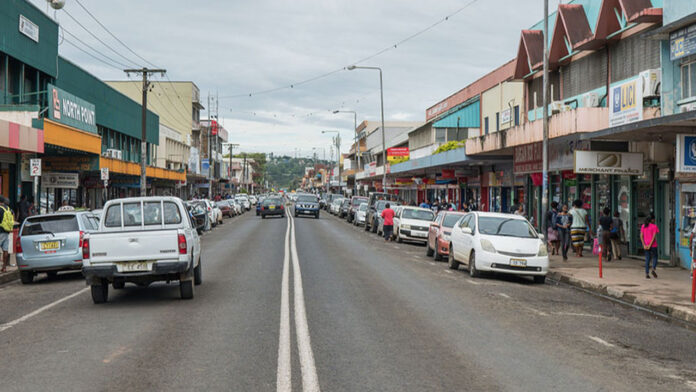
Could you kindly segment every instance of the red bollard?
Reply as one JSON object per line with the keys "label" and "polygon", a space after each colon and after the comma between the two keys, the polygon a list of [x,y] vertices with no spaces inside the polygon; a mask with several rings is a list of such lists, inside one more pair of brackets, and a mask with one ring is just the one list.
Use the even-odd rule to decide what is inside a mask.
{"label": "red bollard", "polygon": [[602,263],[602,245],[600,245],[599,248],[599,278],[603,278]]}
{"label": "red bollard", "polygon": [[[696,266],[692,266],[692,289],[691,300],[692,303],[696,303],[696,268],[693,268],[694,267],[696,267]],[[692,261],[692,263],[696,263],[696,261]]]}

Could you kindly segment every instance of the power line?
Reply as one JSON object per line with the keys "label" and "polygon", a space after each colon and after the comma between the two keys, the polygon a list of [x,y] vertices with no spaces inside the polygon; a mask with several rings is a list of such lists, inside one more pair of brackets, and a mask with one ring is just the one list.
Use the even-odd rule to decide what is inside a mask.
{"label": "power line", "polygon": [[261,95],[271,93],[285,89],[289,89],[327,77],[342,71],[346,70],[349,65],[354,65],[362,63],[381,55],[389,51],[397,49],[401,45],[419,36],[441,24],[447,21],[452,17],[455,16],[478,1],[479,0],[470,0],[468,3],[458,9],[435,22],[423,29],[395,43],[359,60],[337,69],[306,79],[290,84],[270,89],[242,94],[229,95],[220,97],[224,99],[247,97],[251,97],[255,95]]}
{"label": "power line", "polygon": [[63,41],[67,43],[86,54],[95,59],[103,63],[108,66],[120,71],[122,71],[123,70],[119,67],[114,65],[88,52],[79,46],[75,44],[69,40],[67,38],[63,37]]}
{"label": "power line", "polygon": [[129,66],[105,54],[86,43],[79,38],[63,27],[61,27],[62,30],[75,40],[91,50],[107,59],[113,63],[114,64],[109,64],[111,65],[116,64],[120,66],[128,67]]}

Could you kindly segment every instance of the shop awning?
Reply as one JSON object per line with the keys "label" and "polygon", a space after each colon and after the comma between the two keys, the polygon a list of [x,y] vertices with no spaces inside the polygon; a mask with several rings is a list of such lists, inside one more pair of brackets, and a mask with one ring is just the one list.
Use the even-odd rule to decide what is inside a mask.
{"label": "shop awning", "polygon": [[20,152],[27,152],[44,153],[44,131],[4,120],[0,120],[0,148],[6,148]]}
{"label": "shop awning", "polygon": [[[115,173],[139,176],[141,168],[140,164],[111,158],[100,157],[100,168],[109,168],[109,171]],[[149,166],[146,169],[146,176],[149,178],[153,178],[177,181],[186,181],[186,172],[182,172],[160,168]]]}
{"label": "shop awning", "polygon": [[686,133],[693,133],[696,126],[696,111],[688,111],[690,112],[681,113],[659,117],[613,127],[607,128],[597,131],[578,134],[578,140],[585,140],[600,139],[611,140],[639,141],[654,142],[675,142],[677,134]]}
{"label": "shop awning", "polygon": [[45,139],[45,143],[48,144],[99,155],[101,154],[101,137],[97,134],[84,131],[55,122],[48,119],[44,119],[43,123]]}
{"label": "shop awning", "polygon": [[476,101],[465,105],[433,123],[434,128],[480,128],[480,101],[476,99]]}

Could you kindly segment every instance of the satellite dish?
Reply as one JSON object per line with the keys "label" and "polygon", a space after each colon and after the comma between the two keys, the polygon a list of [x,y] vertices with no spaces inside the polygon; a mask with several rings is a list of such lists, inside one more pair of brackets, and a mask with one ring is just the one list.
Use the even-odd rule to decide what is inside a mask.
{"label": "satellite dish", "polygon": [[53,9],[58,10],[63,8],[65,4],[65,0],[47,0],[47,1]]}

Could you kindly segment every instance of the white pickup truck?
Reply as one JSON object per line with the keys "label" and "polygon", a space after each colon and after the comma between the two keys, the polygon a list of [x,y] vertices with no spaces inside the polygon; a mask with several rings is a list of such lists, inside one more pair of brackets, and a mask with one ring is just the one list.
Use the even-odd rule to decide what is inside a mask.
{"label": "white pickup truck", "polygon": [[83,264],[82,271],[91,290],[92,297],[94,304],[106,302],[108,298],[108,284],[112,284],[114,289],[122,289],[128,281],[144,287],[155,281],[179,281],[181,298],[186,299],[194,298],[194,285],[198,285],[202,282],[201,269],[201,251],[200,240],[195,227],[182,200],[175,197],[136,197],[111,200],[104,206],[100,222],[99,231],[86,234],[83,241]]}

